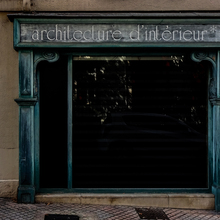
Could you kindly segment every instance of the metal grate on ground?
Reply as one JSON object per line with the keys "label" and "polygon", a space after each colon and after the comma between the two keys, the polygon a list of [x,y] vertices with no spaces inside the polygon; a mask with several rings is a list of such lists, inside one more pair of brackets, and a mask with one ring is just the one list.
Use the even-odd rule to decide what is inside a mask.
{"label": "metal grate on ground", "polygon": [[142,219],[152,219],[159,220],[157,219],[164,220],[169,220],[169,219],[163,210],[159,208],[135,208],[135,209],[138,214],[141,220]]}

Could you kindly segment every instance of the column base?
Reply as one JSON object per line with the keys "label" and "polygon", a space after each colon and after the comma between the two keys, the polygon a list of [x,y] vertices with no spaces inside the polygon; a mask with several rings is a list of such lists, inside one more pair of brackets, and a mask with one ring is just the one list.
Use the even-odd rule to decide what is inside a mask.
{"label": "column base", "polygon": [[215,196],[215,209],[218,213],[220,210],[220,188],[216,186],[212,186],[212,192]]}
{"label": "column base", "polygon": [[18,192],[17,199],[18,203],[32,203],[32,205],[35,201],[35,187],[33,186],[19,186],[18,188]]}

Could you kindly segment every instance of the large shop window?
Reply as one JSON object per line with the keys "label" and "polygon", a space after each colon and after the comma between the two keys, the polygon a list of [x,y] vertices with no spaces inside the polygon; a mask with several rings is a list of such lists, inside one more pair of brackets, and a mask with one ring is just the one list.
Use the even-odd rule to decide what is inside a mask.
{"label": "large shop window", "polygon": [[[73,56],[72,63],[72,123],[73,127],[72,134],[72,188],[208,188],[207,144],[207,87],[209,67],[206,63],[194,63],[187,54],[177,56]],[[41,62],[40,68],[40,188],[67,188],[67,119],[68,111],[67,104],[68,100],[67,92],[68,88],[67,71],[67,57],[63,57],[58,61],[54,63]]]}

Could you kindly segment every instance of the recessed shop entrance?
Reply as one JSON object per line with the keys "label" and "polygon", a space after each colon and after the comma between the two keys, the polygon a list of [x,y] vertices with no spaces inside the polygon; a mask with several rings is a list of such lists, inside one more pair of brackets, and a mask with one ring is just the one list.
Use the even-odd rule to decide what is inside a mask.
{"label": "recessed shop entrance", "polygon": [[[101,14],[80,14],[59,17],[55,15],[38,17],[26,15],[22,17],[14,17],[14,48],[19,51],[19,97],[15,100],[19,106],[19,175],[18,202],[33,203],[37,197],[36,193],[68,192],[68,196],[74,196],[79,193],[82,197],[89,193],[111,193],[111,203],[115,193],[120,197],[124,194],[130,199],[129,193],[141,194],[158,193],[162,196],[166,193],[190,193],[189,197],[194,193],[212,193],[210,203],[215,202],[215,209],[220,211],[219,172],[220,142],[218,136],[220,132],[220,100],[219,75],[220,67],[219,34],[220,28],[218,19],[214,17],[191,15],[170,14],[167,18],[157,14],[113,14],[107,14],[105,20]],[[204,201],[204,196],[200,194],[203,204],[209,204]],[[161,204],[161,208],[170,206]]]}
{"label": "recessed shop entrance", "polygon": [[97,189],[104,188],[108,189],[167,188],[208,188],[207,118],[208,112],[207,90],[209,73],[209,66],[204,62],[198,63],[191,61],[190,53],[167,55],[130,55],[70,56],[62,56],[56,63],[41,62],[38,67],[39,71],[40,105],[40,168],[39,183],[40,188],[72,188]]}

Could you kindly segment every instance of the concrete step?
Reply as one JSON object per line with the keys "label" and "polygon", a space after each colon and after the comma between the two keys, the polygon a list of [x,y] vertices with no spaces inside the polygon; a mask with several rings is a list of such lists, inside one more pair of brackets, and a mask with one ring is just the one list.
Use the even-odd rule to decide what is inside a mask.
{"label": "concrete step", "polygon": [[98,194],[92,193],[59,193],[61,194],[52,193],[50,194],[46,193],[44,194],[37,194],[35,197],[35,201],[38,203],[70,203],[77,204],[110,205],[120,205],[137,206],[150,207],[173,208],[198,209],[214,210],[215,199],[213,194],[207,193],[194,193],[190,194],[190,193],[185,194],[179,193],[178,194],[174,193],[167,194],[165,193],[157,194],[151,193],[141,194],[143,193],[125,194],[107,194],[101,193],[103,194],[97,193]]}

